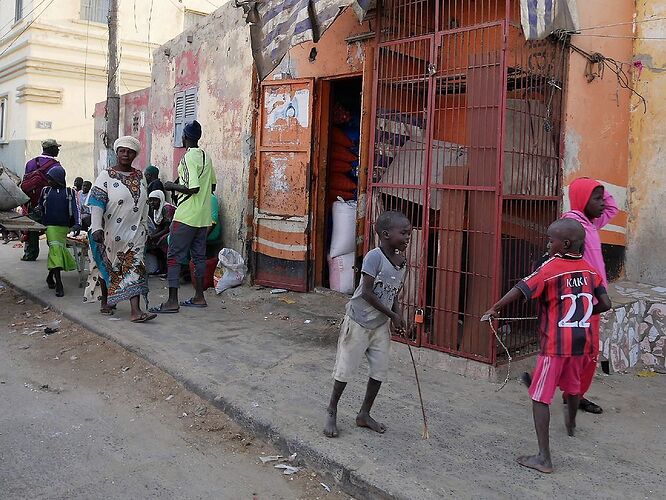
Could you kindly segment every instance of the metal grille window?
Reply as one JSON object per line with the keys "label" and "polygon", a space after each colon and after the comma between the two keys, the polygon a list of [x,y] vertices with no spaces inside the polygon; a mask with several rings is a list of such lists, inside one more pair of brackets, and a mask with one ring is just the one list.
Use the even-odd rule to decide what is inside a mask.
{"label": "metal grille window", "polygon": [[[558,217],[560,201],[560,121],[567,52],[563,44],[548,40],[528,43],[520,30],[519,0],[386,0],[380,12],[379,41],[375,80],[376,105],[373,118],[374,149],[369,180],[367,246],[374,246],[373,223],[383,210],[400,210],[411,219],[414,229],[407,257],[409,270],[402,299],[409,335],[398,340],[490,363],[503,360],[487,327],[479,322],[482,313],[502,294],[533,269],[546,247],[546,227]],[[526,355],[537,349],[535,322],[523,321],[502,325],[501,334],[514,355]],[[533,317],[533,306],[519,304],[504,312],[507,317]]]}
{"label": "metal grille window", "polygon": [[23,0],[16,0],[15,3],[15,22],[16,22],[20,21],[23,17]]}
{"label": "metal grille window", "polygon": [[106,24],[108,19],[109,4],[109,0],[81,0],[81,13],[80,18],[83,20]]}
{"label": "metal grille window", "polygon": [[183,147],[182,136],[184,125],[196,119],[197,115],[197,88],[192,88],[184,91],[177,92],[174,97],[174,135],[173,139],[174,143],[174,147]]}
{"label": "metal grille window", "polygon": [[7,141],[7,115],[8,99],[7,95],[2,95],[0,98],[0,143]]}

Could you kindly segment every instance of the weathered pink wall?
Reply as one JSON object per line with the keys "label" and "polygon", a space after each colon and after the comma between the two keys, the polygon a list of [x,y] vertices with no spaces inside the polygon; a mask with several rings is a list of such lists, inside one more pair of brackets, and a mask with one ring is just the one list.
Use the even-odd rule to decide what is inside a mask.
{"label": "weathered pink wall", "polygon": [[[123,119],[121,130],[122,135],[130,135],[135,137],[141,142],[141,150],[133,164],[134,167],[143,170],[149,165],[150,137],[147,120],[150,92],[150,88],[146,88],[121,96],[121,115]],[[134,126],[136,118],[136,128]]]}
{"label": "weathered pink wall", "polygon": [[[154,52],[153,80],[150,92],[150,111],[147,119],[151,134],[151,163],[159,167],[165,178],[174,179],[178,163],[186,150],[173,147],[174,109],[174,96],[176,92],[198,86],[197,119],[202,125],[203,135],[199,145],[210,155],[218,180],[217,195],[220,202],[224,245],[245,253],[247,235],[246,218],[248,210],[248,195],[250,168],[254,153],[254,89],[255,81],[248,27],[243,19],[242,12],[230,2],[210,16],[194,30],[187,31],[158,49]],[[186,40],[189,35],[193,38],[191,43]]]}

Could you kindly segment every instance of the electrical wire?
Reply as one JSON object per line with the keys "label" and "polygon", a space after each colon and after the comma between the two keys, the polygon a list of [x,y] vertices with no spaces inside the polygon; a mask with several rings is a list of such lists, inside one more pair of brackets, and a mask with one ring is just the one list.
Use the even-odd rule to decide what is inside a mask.
{"label": "electrical wire", "polygon": [[[603,78],[604,69],[607,68],[615,74],[620,87],[628,90],[642,101],[644,108],[644,113],[647,113],[647,102],[645,98],[631,86],[631,82],[630,78],[623,69],[623,63],[597,52],[592,54],[569,42],[569,46],[572,50],[586,58],[588,61],[588,68],[585,69],[588,76],[588,81],[592,81],[595,77]],[[598,74],[594,74],[591,69],[592,64],[598,64],[600,69]]]}
{"label": "electrical wire", "polygon": [[[33,23],[37,21],[42,14],[53,4],[54,0],[50,0],[46,7],[27,24],[17,35],[1,53],[0,51],[0,58],[6,53],[23,34],[31,27]],[[47,0],[43,0],[43,2]]]}
{"label": "electrical wire", "polygon": [[666,20],[666,17],[658,17],[656,18],[651,18],[640,20],[629,21],[625,22],[621,22],[603,25],[594,26],[582,28],[579,28],[578,31],[583,31],[613,27],[628,25],[642,24],[642,23],[659,21]]}
{"label": "electrical wire", "polygon": [[[0,35],[0,39],[10,33],[14,25],[18,24],[21,21],[15,21],[14,17],[12,16],[11,20],[1,27],[0,28],[1,33],[6,27],[11,27],[4,35]],[[38,4],[30,11],[25,14],[23,14],[21,20],[26,18],[31,15],[34,11],[48,0],[41,0],[39,4]]]}

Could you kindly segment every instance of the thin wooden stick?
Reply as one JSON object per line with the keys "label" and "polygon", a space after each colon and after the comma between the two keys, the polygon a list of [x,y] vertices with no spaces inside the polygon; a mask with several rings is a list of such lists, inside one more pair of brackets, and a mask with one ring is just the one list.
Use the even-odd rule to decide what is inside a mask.
{"label": "thin wooden stick", "polygon": [[414,370],[417,386],[420,401],[422,412],[423,420],[423,424],[422,439],[428,439],[429,437],[428,427],[427,420],[422,394],[419,377],[412,350],[410,344],[407,344],[411,358]]}

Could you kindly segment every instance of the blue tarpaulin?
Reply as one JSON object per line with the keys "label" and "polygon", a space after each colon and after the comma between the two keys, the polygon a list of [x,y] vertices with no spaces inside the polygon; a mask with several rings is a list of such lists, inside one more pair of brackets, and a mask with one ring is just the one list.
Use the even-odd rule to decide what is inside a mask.
{"label": "blue tarpaulin", "polygon": [[251,25],[250,29],[253,54],[259,75],[262,80],[276,67],[290,48],[301,43],[309,41],[317,41],[345,8],[353,5],[355,12],[362,18],[367,12],[375,7],[376,0],[270,0],[258,1],[236,2],[245,9],[247,23]]}
{"label": "blue tarpaulin", "polygon": [[525,36],[527,40],[538,40],[546,38],[555,31],[559,30],[572,31],[577,31],[579,27],[579,23],[576,0],[521,0],[521,22]]}

